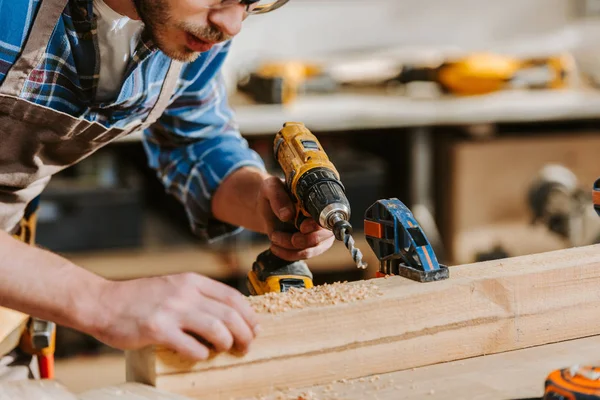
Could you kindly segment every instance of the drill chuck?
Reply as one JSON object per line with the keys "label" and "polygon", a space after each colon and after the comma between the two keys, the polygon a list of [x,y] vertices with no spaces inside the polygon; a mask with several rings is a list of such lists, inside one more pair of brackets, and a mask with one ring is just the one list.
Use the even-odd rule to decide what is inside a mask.
{"label": "drill chuck", "polygon": [[345,191],[343,186],[333,171],[327,168],[315,168],[308,171],[298,179],[297,190],[298,199],[304,199],[303,203],[303,207],[320,226],[333,232],[337,240],[342,241],[351,254],[356,265],[360,268],[366,268],[366,264],[362,260],[362,253],[356,248],[354,240],[352,237],[352,227],[349,221],[350,217],[350,205],[345,195]]}
{"label": "drill chuck", "polygon": [[346,218],[345,214],[341,212],[334,212],[330,219],[330,225],[333,232],[337,240],[344,241],[345,234],[352,234],[352,227]]}
{"label": "drill chuck", "polygon": [[315,220],[324,228],[332,230],[336,221],[332,216],[336,215],[347,221],[350,217],[350,205],[345,195],[344,188],[342,184],[332,170],[325,168],[316,168],[306,172],[298,179],[297,188],[297,197],[303,203],[303,207],[310,215]]}

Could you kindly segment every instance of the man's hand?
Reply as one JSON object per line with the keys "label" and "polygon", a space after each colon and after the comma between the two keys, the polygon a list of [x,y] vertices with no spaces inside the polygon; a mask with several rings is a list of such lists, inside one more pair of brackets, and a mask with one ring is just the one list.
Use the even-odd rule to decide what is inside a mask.
{"label": "man's hand", "polygon": [[209,351],[224,352],[232,350],[245,354],[258,332],[258,318],[243,295],[227,285],[193,273],[186,273],[170,276],[139,279],[122,282],[108,282],[100,295],[97,328],[92,333],[97,339],[111,346],[121,349],[134,349],[153,344],[165,346],[193,360],[206,360],[209,356]]}
{"label": "man's hand", "polygon": [[291,261],[311,258],[321,254],[330,248],[335,239],[332,232],[321,227],[311,218],[304,220],[300,226],[300,231],[295,233],[288,233],[278,230],[276,218],[283,222],[287,222],[292,225],[296,215],[296,211],[293,203],[286,191],[283,183],[279,178],[272,176],[262,181],[257,202],[257,207],[261,216],[265,220],[266,231],[272,243],[271,250],[275,255],[283,259]]}
{"label": "man's hand", "polygon": [[109,281],[90,272],[51,252],[18,241],[5,232],[0,232],[0,275],[11,279],[0,279],[0,305],[92,335],[104,343],[123,350],[136,349],[150,345],[162,345],[194,360],[202,360],[208,357],[210,347],[219,352],[234,350],[242,353],[247,352],[258,331],[258,317],[245,297],[238,291],[226,285],[197,274],[190,273],[118,282]]}
{"label": "man's hand", "polygon": [[335,239],[332,232],[322,228],[311,218],[304,221],[300,227],[300,231],[293,234],[275,230],[277,219],[283,222],[292,222],[295,217],[296,213],[293,203],[286,191],[283,182],[278,178],[263,172],[255,168],[246,167],[238,170],[222,182],[213,199],[212,207],[215,217],[220,220],[268,235],[272,243],[271,249],[274,254],[285,260],[293,261],[311,258],[321,254],[331,247]]}

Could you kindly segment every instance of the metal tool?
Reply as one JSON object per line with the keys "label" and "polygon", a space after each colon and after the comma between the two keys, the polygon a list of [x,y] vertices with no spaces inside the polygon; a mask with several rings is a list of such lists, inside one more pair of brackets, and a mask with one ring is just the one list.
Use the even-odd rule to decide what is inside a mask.
{"label": "metal tool", "polygon": [[37,357],[38,367],[41,379],[54,379],[54,358],[56,338],[56,323],[32,317],[29,321],[28,326],[21,338],[20,348],[25,352],[29,354]]}
{"label": "metal tool", "polygon": [[[318,140],[301,122],[287,122],[277,134],[274,141],[274,154],[284,173],[286,187],[295,204],[296,214],[293,224],[280,224],[279,230],[296,231],[305,219],[312,217],[320,226],[333,232],[337,240],[342,241],[348,249],[357,268],[366,268],[362,253],[356,248],[352,233],[352,227],[349,221],[351,213],[350,205],[338,172],[329,159]],[[268,250],[259,255],[248,275],[248,287],[252,295],[285,291],[291,287],[312,288],[312,276],[305,261],[290,262],[277,257]]]}
{"label": "metal tool", "polygon": [[600,219],[591,204],[600,198],[600,193],[596,193],[596,186],[592,193],[582,187],[575,174],[563,165],[555,164],[549,164],[544,166],[536,176],[528,190],[528,202],[532,217],[532,223],[538,223],[546,226],[548,230],[569,241],[570,246],[583,246],[598,243],[600,239]]}
{"label": "metal tool", "polygon": [[365,213],[364,230],[366,239],[380,262],[380,268],[376,276],[399,275],[415,281],[424,282],[438,281],[449,278],[449,271],[447,267],[440,264],[425,234],[409,209],[397,198],[376,201]]}

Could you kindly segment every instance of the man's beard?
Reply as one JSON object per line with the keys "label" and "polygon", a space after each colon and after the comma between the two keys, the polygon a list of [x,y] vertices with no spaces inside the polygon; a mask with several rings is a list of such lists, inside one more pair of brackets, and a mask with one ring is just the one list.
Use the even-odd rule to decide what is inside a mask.
{"label": "man's beard", "polygon": [[195,26],[189,23],[173,21],[167,1],[168,0],[133,0],[137,12],[156,46],[170,58],[183,62],[192,62],[200,55],[185,46],[177,46],[170,43],[167,34],[169,28],[175,28],[193,35],[204,41],[212,43],[216,43],[231,39],[231,37],[225,34],[218,29],[210,25],[204,26]]}

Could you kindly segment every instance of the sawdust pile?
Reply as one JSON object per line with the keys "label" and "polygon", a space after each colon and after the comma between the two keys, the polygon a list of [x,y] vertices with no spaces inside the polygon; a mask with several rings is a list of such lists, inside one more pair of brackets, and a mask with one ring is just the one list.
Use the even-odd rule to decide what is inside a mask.
{"label": "sawdust pile", "polygon": [[249,300],[256,312],[263,313],[270,313],[274,314],[281,313],[294,309],[299,309],[344,303],[350,303],[376,297],[382,295],[382,293],[377,285],[371,281],[348,284],[347,282],[338,282],[331,284],[319,285],[309,289],[303,289],[291,288],[288,292],[282,293],[270,293],[260,296],[251,296]]}

